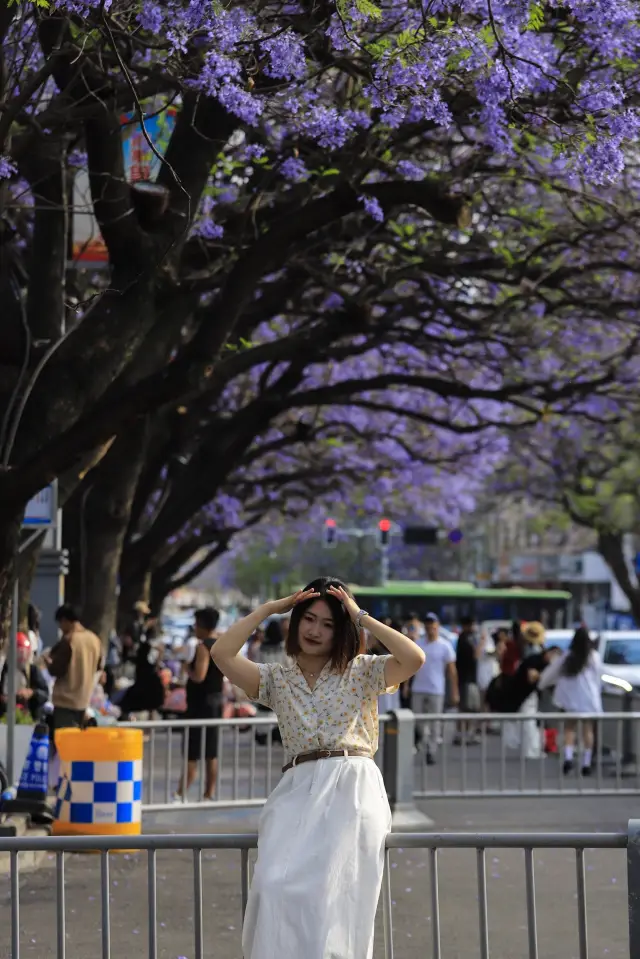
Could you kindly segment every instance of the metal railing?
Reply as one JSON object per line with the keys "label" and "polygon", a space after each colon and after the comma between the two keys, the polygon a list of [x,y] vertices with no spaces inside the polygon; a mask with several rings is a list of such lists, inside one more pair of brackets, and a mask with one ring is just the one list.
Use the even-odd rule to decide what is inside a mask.
{"label": "metal railing", "polygon": [[[486,855],[488,850],[505,849],[523,850],[524,856],[528,958],[539,959],[534,851],[544,849],[575,850],[577,924],[580,959],[588,959],[587,888],[584,856],[586,850],[627,850],[628,907],[629,915],[629,956],[635,959],[640,955],[640,821],[630,821],[627,833],[508,833],[390,834],[387,839],[382,895],[384,959],[394,959],[390,849],[429,849],[432,959],[442,959],[439,854],[443,850],[475,850],[480,959],[491,959],[487,886]],[[250,887],[250,850],[256,846],[256,835],[149,835],[135,837],[98,837],[0,838],[0,853],[10,853],[10,959],[20,959],[21,943],[20,898],[20,853],[43,851],[55,855],[56,920],[54,929],[42,931],[56,941],[56,959],[66,959],[67,949],[65,853],[98,852],[100,859],[101,959],[112,959],[112,912],[110,890],[110,853],[114,851],[143,851],[147,853],[147,885],[148,959],[158,959],[157,853],[163,850],[192,852],[194,905],[193,916],[194,959],[204,958],[202,854],[204,850],[239,850],[241,855],[240,907],[243,915]],[[509,925],[510,915],[501,914],[500,926]],[[117,955],[121,955],[122,945],[117,944]],[[573,954],[573,949],[564,949],[566,955]],[[420,917],[424,922],[424,912],[421,908]],[[571,900],[565,889],[566,901]]]}
{"label": "metal railing", "polygon": [[[636,741],[640,734],[640,714],[625,712],[567,714],[558,712],[532,714],[446,714],[440,715],[414,714],[414,720],[419,734],[425,726],[431,727],[414,757],[415,779],[414,798],[439,797],[514,797],[580,795],[615,795],[640,793],[640,767]],[[576,741],[573,767],[568,773],[564,773],[564,735],[567,728],[574,728]],[[594,731],[594,742],[591,761],[586,772],[582,767],[582,737],[589,727]],[[556,730],[556,754],[545,752],[544,728]],[[431,750],[432,764],[428,766],[426,742],[436,742],[436,748]]]}
{"label": "metal railing", "polygon": [[[147,738],[144,749],[143,780],[143,809],[147,812],[161,812],[179,808],[200,808],[204,805],[219,808],[248,808],[262,806],[280,778],[284,759],[282,747],[273,738],[278,722],[272,713],[266,717],[254,717],[235,719],[143,721],[129,724],[143,730]],[[215,728],[219,729],[218,748],[218,767],[214,800],[210,802],[190,801],[185,790],[179,800],[174,799],[180,778],[185,783],[187,772],[189,729]],[[197,786],[199,798],[204,794],[206,737],[202,735]],[[382,770],[384,759],[384,724],[391,718],[385,714],[380,716],[380,746],[375,759]]]}
{"label": "metal railing", "polygon": [[[380,747],[376,757],[391,796],[395,796],[395,783],[404,782],[404,801],[434,797],[513,797],[581,795],[640,795],[640,713],[620,712],[589,714],[540,713],[534,716],[518,714],[414,714],[408,709],[380,717]],[[159,812],[182,808],[246,808],[262,806],[280,778],[284,757],[281,745],[272,737],[277,725],[274,715],[263,718],[200,720],[168,720],[133,723],[145,732],[143,800],[144,812]],[[200,761],[196,801],[183,793],[178,803],[173,799],[181,777],[186,778],[187,750],[183,747],[191,729],[218,728],[218,771],[214,801],[203,803],[205,763]],[[592,723],[596,736],[589,776],[582,774],[580,752],[577,748],[574,769],[566,776],[563,770],[563,733],[571,721],[576,725],[576,741],[581,742],[586,723]],[[424,723],[436,728],[437,746],[434,765],[427,765],[425,745],[416,747],[416,738]],[[542,726],[557,729],[557,755],[545,754],[542,745]],[[461,723],[468,728],[459,745],[454,745],[454,736]],[[202,735],[201,753],[204,760],[205,736]]]}

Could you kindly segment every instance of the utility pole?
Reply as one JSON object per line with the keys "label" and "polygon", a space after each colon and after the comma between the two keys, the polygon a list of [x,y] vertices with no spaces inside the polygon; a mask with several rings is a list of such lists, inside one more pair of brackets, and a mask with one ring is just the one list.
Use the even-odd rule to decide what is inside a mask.
{"label": "utility pole", "polygon": [[381,586],[387,585],[389,578],[389,564],[388,545],[382,545],[380,548],[380,572]]}

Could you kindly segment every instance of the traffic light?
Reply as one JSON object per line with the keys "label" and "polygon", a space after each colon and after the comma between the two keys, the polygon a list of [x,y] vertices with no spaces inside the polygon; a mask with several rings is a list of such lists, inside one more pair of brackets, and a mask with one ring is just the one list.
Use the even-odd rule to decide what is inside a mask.
{"label": "traffic light", "polygon": [[437,545],[438,541],[438,529],[429,527],[405,527],[403,534],[403,541],[405,545]]}
{"label": "traffic light", "polygon": [[69,574],[69,562],[70,562],[68,549],[62,549],[59,554],[59,569],[60,575],[65,576]]}
{"label": "traffic light", "polygon": [[327,548],[334,548],[336,545],[337,527],[336,520],[329,518],[325,520],[324,545]]}
{"label": "traffic light", "polygon": [[381,547],[386,547],[389,545],[391,525],[391,520],[384,518],[379,521],[378,527],[380,532],[379,541]]}

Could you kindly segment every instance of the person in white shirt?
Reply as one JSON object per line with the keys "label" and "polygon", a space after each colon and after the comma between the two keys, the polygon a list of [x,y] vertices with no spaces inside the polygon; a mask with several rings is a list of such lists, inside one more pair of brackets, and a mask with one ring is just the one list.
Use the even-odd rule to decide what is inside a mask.
{"label": "person in white shirt", "polygon": [[[416,638],[417,645],[425,652],[425,662],[413,679],[411,704],[415,714],[441,714],[444,709],[447,679],[450,681],[452,704],[457,705],[459,701],[456,655],[451,643],[440,636],[440,626],[438,618],[435,613],[428,613],[425,618],[426,638]],[[430,765],[434,765],[438,742],[441,741],[441,723],[433,723],[423,719],[419,724],[421,734],[420,738],[426,747],[425,761]]]}
{"label": "person in white shirt", "polygon": [[[602,662],[598,652],[593,649],[589,632],[585,627],[580,627],[576,632],[567,653],[557,659],[542,672],[538,684],[538,690],[556,686],[553,696],[554,705],[560,710],[569,713],[602,713],[601,682]],[[565,725],[564,765],[563,770],[566,775],[573,770],[576,740],[576,721],[567,721]],[[585,720],[582,724],[583,741],[582,774],[586,776],[591,774],[592,755],[594,739],[593,723]]]}

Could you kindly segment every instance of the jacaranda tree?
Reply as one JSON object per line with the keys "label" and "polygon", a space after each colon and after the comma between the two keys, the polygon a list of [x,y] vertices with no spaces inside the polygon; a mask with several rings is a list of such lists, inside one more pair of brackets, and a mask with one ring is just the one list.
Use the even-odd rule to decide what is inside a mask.
{"label": "jacaranda tree", "polygon": [[[417,281],[429,304],[428,320],[455,319],[460,306],[479,327],[486,312],[505,305],[515,281],[534,283],[537,301],[557,282],[542,251],[521,270],[490,230],[508,215],[499,198],[514,177],[536,189],[544,166],[570,192],[575,176],[596,185],[615,181],[623,172],[627,143],[637,134],[638,26],[634,3],[574,0],[561,4],[478,0],[386,3],[240,3],[227,7],[198,0],[163,3],[99,0],[52,3],[0,0],[0,170],[2,327],[0,393],[0,591],[10,579],[22,510],[28,498],[57,476],[71,486],[113,438],[143,436],[157,410],[189,404],[260,361],[266,345],[240,332],[272,278],[286,306],[288,289],[332,265],[350,261],[353,273],[374,250],[376,229],[396,237],[382,246],[378,260],[414,275],[425,250],[412,253],[416,229],[439,243],[440,254]],[[465,386],[495,404],[530,392],[530,414],[569,394],[552,354],[557,326],[533,372],[512,369],[493,331],[484,340],[492,361],[485,373],[480,362]],[[88,173],[90,208],[107,250],[107,270],[97,277],[70,263],[73,181],[78,168]],[[146,131],[152,116],[173,112],[171,133],[153,176],[129,183],[122,145],[133,121]],[[397,316],[388,301],[389,316],[433,342],[424,312]],[[435,396],[451,397],[448,368],[429,384]],[[530,291],[520,294],[522,330],[533,320]],[[607,356],[617,361],[629,338],[624,330]],[[591,377],[596,388],[614,375],[611,369]],[[456,290],[455,310],[442,301],[447,288]],[[303,325],[292,334],[313,340],[313,328]],[[480,292],[463,279],[483,275]],[[584,390],[589,374],[570,378]],[[538,159],[535,174],[528,169],[530,153]],[[269,359],[277,362],[278,345],[270,344]],[[325,340],[314,340],[320,362]],[[587,329],[590,349],[597,336]]]}

